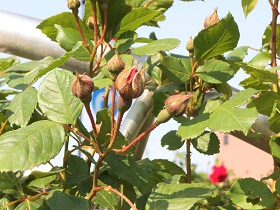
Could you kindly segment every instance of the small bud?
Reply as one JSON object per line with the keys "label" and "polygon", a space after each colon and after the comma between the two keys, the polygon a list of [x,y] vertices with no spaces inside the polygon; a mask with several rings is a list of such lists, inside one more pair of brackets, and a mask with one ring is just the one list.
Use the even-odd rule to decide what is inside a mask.
{"label": "small bud", "polygon": [[94,30],[94,20],[93,16],[89,16],[87,20],[87,27],[90,29]]}
{"label": "small bud", "polygon": [[193,57],[194,55],[194,46],[192,37],[190,37],[189,41],[187,43],[186,48],[189,52],[190,57]]}
{"label": "small bud", "polygon": [[168,111],[167,109],[164,109],[160,111],[156,119],[156,122],[159,123],[164,123],[170,120],[172,116]]}
{"label": "small bud", "polygon": [[123,114],[130,108],[132,103],[132,99],[123,99],[121,96],[121,94],[118,98],[117,104],[117,108],[119,112]]}
{"label": "small bud", "polygon": [[125,99],[131,99],[139,97],[143,92],[145,87],[145,83],[144,72],[140,70],[139,72],[136,67],[133,67],[129,70],[123,70],[118,76],[115,82],[116,84],[117,89],[120,95]]}
{"label": "small bud", "polygon": [[213,26],[213,25],[218,23],[220,20],[218,16],[217,11],[218,9],[216,8],[212,14],[205,19],[204,23],[204,27],[205,29],[211,27],[209,26]]}
{"label": "small bud", "polygon": [[114,56],[109,59],[109,61],[107,63],[107,67],[108,71],[114,74],[118,74],[119,73],[125,68],[125,64],[121,58],[118,54],[117,51]]}
{"label": "small bud", "polygon": [[80,1],[78,0],[67,0],[67,5],[69,9],[73,11],[77,11],[80,6]]}
{"label": "small bud", "polygon": [[174,95],[170,96],[166,99],[165,104],[166,108],[171,115],[177,117],[178,117],[184,114],[188,103],[188,99],[193,96],[192,95],[192,94],[185,95],[179,94],[178,95]]}
{"label": "small bud", "polygon": [[72,90],[73,95],[74,95],[78,98],[85,104],[89,104],[92,98],[92,93],[94,88],[94,84],[91,77],[88,76],[84,74],[80,75],[81,74],[76,73],[76,76],[72,82],[71,88]]}

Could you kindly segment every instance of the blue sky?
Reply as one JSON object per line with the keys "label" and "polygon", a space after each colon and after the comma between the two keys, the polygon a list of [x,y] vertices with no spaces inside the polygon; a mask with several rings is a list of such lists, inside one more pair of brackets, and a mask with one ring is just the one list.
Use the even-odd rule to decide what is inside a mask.
{"label": "blue sky", "polygon": [[[177,0],[175,0],[172,8],[166,12],[166,21],[159,23],[160,28],[144,27],[137,30],[139,37],[143,36],[147,36],[153,31],[155,32],[158,38],[176,38],[181,40],[181,45],[173,51],[174,53],[188,55],[185,46],[190,36],[195,37],[198,32],[203,28],[203,24],[205,17],[210,15],[215,10],[213,9],[218,8],[218,14],[220,18],[225,17],[229,12],[234,16],[235,20],[238,24],[240,33],[240,38],[238,46],[248,45],[254,48],[261,48],[261,38],[266,26],[270,23],[271,15],[271,10],[268,1],[259,1],[257,6],[253,12],[246,18],[244,16],[241,5],[241,0],[237,1],[221,0],[205,0],[205,2],[184,2]],[[5,1],[2,0],[0,10],[8,11],[33,17],[40,19],[44,19],[51,16],[65,11],[69,11],[66,5],[67,1],[49,0],[41,1],[43,0]],[[161,148],[159,138],[171,129],[176,130],[178,126],[175,122],[169,122],[156,129],[154,133],[151,134],[145,155],[145,157],[156,158],[167,158],[171,160],[174,159],[174,152],[168,152],[164,149]],[[214,157],[205,156],[193,151],[192,161],[198,165],[198,170],[209,172],[213,163]],[[230,81],[231,86],[238,88],[238,83],[247,76],[241,71]],[[247,59],[248,60],[256,53],[250,49]]]}

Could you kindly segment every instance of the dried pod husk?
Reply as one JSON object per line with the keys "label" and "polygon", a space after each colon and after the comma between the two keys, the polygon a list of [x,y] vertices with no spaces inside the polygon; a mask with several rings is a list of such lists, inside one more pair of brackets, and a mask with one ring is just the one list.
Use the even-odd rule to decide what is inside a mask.
{"label": "dried pod husk", "polygon": [[181,94],[176,94],[178,95],[173,95],[168,97],[165,102],[165,104],[166,108],[171,115],[175,117],[178,117],[184,114],[186,110],[188,104],[188,100],[191,96],[192,98],[192,94],[185,95]]}
{"label": "dried pod husk", "polygon": [[88,76],[84,74],[80,75],[81,74],[76,73],[76,76],[72,82],[71,87],[73,95],[74,95],[78,98],[85,104],[89,104],[92,98],[92,93],[94,88],[94,84],[91,77]]}
{"label": "dried pod husk", "polygon": [[143,92],[144,91],[145,83],[144,73],[142,71],[138,71],[136,67],[133,67],[129,70],[123,70],[118,76],[115,83],[116,85],[116,87],[120,95],[125,99],[131,99],[139,97]]}
{"label": "dried pod husk", "polygon": [[208,28],[213,25],[217,24],[220,20],[218,16],[217,11],[218,9],[216,8],[212,14],[205,19],[204,23],[204,27],[205,29]]}

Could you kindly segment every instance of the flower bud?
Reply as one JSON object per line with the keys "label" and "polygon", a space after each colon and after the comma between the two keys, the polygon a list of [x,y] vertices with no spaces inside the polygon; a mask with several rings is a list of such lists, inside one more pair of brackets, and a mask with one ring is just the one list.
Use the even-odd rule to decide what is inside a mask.
{"label": "flower bud", "polygon": [[159,123],[164,123],[170,120],[172,116],[168,111],[167,109],[164,109],[160,111],[156,119],[156,122]]}
{"label": "flower bud", "polygon": [[94,30],[94,17],[93,16],[89,16],[87,20],[87,27],[90,29]]}
{"label": "flower bud", "polygon": [[78,0],[67,0],[67,5],[69,9],[73,11],[77,11],[80,6],[80,1]]}
{"label": "flower bud", "polygon": [[118,98],[117,104],[117,108],[119,112],[123,114],[130,108],[132,103],[132,99],[125,99],[120,95]]}
{"label": "flower bud", "polygon": [[217,11],[218,9],[216,8],[212,14],[205,19],[204,23],[204,27],[205,29],[208,28],[213,25],[218,23],[220,20],[218,16]]}
{"label": "flower bud", "polygon": [[145,85],[144,72],[140,70],[139,72],[136,67],[133,67],[129,70],[124,70],[120,73],[116,79],[116,86],[119,93],[124,99],[131,99],[139,97],[143,92],[144,91]]}
{"label": "flower bud", "polygon": [[171,115],[177,117],[178,117],[184,114],[187,106],[188,104],[188,99],[193,95],[191,94],[185,95],[179,94],[178,95],[174,95],[170,96],[166,99],[165,104],[166,108]]}
{"label": "flower bud", "polygon": [[192,37],[190,37],[189,41],[187,43],[186,48],[189,52],[189,54],[192,58],[194,55],[194,46]]}
{"label": "flower bud", "polygon": [[121,58],[118,54],[117,51],[116,53],[107,63],[107,67],[108,71],[114,74],[118,74],[119,73],[124,69],[125,65],[125,64]]}
{"label": "flower bud", "polygon": [[72,90],[73,95],[74,95],[78,98],[85,104],[89,104],[92,98],[92,93],[94,88],[94,84],[91,77],[88,76],[84,74],[80,75],[81,74],[76,73],[76,76],[72,82],[71,88]]}

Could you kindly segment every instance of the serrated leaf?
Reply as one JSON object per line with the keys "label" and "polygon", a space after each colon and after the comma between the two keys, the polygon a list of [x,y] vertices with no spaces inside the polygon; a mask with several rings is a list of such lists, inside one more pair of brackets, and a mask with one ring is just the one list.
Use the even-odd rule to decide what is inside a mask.
{"label": "serrated leaf", "polygon": [[271,179],[277,179],[279,177],[280,173],[280,168],[277,168],[276,170],[272,172],[269,176],[263,177],[259,180],[261,181]]}
{"label": "serrated leaf", "polygon": [[36,179],[30,182],[28,185],[30,187],[44,188],[49,184],[54,181],[57,177],[57,175],[52,175],[50,176],[44,177]]}
{"label": "serrated leaf", "polygon": [[[68,52],[73,50],[77,43],[82,41],[81,37],[78,31],[71,28],[66,28],[55,24],[55,26],[57,30],[57,35],[56,39],[60,46]],[[79,60],[84,61],[89,61],[90,59],[90,51],[89,53],[87,49],[82,43],[78,49],[74,51],[73,56],[74,57]],[[92,42],[88,39],[86,40],[88,44],[90,49],[94,48],[93,47]]]}
{"label": "serrated leaf", "polygon": [[146,45],[135,48],[134,48],[131,50],[134,54],[139,56],[148,55],[152,55],[156,54],[161,51],[168,51],[173,49],[179,46],[180,42],[180,40],[173,38],[166,38],[164,39],[156,40],[151,42]]}
{"label": "serrated leaf", "polygon": [[195,72],[197,76],[206,82],[212,83],[215,84],[220,84],[228,81],[233,76],[235,72],[228,63],[218,60],[212,60],[204,63],[204,65],[200,66],[199,67]]}
{"label": "serrated leaf", "polygon": [[133,157],[125,157],[110,153],[105,158],[105,160],[108,164],[112,170],[112,172],[129,183],[137,187],[144,187],[147,185],[148,181],[148,174],[144,171],[142,167],[137,164],[134,160]]}
{"label": "serrated leaf", "polygon": [[64,70],[54,70],[44,78],[40,85],[38,97],[38,102],[41,109],[44,114],[50,119],[57,122],[67,124],[75,124],[76,120],[80,114],[82,110],[83,105],[81,101],[72,94],[71,89],[71,85],[73,78],[74,80],[74,76],[71,72]]}
{"label": "serrated leaf", "polygon": [[21,203],[17,206],[15,210],[45,210],[45,208],[39,204],[35,202],[31,201],[27,199]]}
{"label": "serrated leaf", "polygon": [[263,83],[266,82],[270,82],[276,84],[278,83],[278,75],[275,73],[268,71],[264,69],[262,69],[252,66],[248,63],[249,64],[245,63],[237,62],[233,64],[233,65],[237,66],[243,69],[246,73],[251,75],[252,76],[256,79]]}
{"label": "serrated leaf", "polygon": [[271,148],[271,153],[276,161],[278,162],[276,163],[280,163],[280,138],[276,136],[272,136],[269,142],[270,150]]}
{"label": "serrated leaf", "polygon": [[15,195],[13,196],[19,195],[23,196],[24,194],[20,181],[16,176],[15,174],[10,171],[6,172],[1,172],[0,175],[0,192],[4,194],[8,194]]}
{"label": "serrated leaf", "polygon": [[[77,25],[74,17],[72,13],[70,12],[64,12],[53,16],[52,16],[42,21],[37,27],[39,29],[48,37],[53,41],[56,41],[57,33],[58,33],[56,27],[55,29],[55,24],[60,25],[63,27],[76,29],[77,27]],[[92,33],[78,17],[80,24],[81,28],[84,34],[87,38],[92,38]]]}
{"label": "serrated leaf", "polygon": [[185,121],[180,125],[178,129],[177,134],[182,137],[182,139],[186,140],[188,139],[192,139],[197,137],[203,133],[205,129],[209,126],[209,113],[204,113],[200,115],[199,115],[196,117],[190,120],[191,119],[185,119]]}
{"label": "serrated leaf", "polygon": [[30,169],[41,164],[45,163],[54,157],[58,154],[64,142],[64,138],[65,134],[63,127],[58,123],[45,120],[41,120],[25,127],[17,129],[18,130],[8,132],[0,136],[0,171],[14,171]]}
{"label": "serrated leaf", "polygon": [[228,54],[227,55],[225,58],[228,62],[229,61],[241,62],[247,54],[248,50],[248,46],[244,46],[236,48]]}
{"label": "serrated leaf", "polygon": [[92,200],[94,203],[102,208],[112,209],[116,209],[116,207],[118,204],[118,198],[116,194],[106,189],[101,189],[103,190],[98,191]]}
{"label": "serrated leaf", "polygon": [[[5,58],[1,58],[0,61],[0,72],[6,70],[7,69],[12,66],[19,63],[20,62],[19,59],[14,56],[12,56]],[[0,77],[1,77],[1,73],[0,73]]]}
{"label": "serrated leaf", "polygon": [[278,99],[279,99],[279,95],[277,93],[270,91],[264,91],[266,92],[261,92],[258,97],[254,99],[249,103],[248,102],[247,108],[249,108],[256,107],[256,108],[260,114],[264,114],[265,115],[270,116],[272,112],[275,100]]}
{"label": "serrated leaf", "polygon": [[265,68],[270,60],[271,59],[270,57],[270,53],[268,52],[261,52],[259,53],[252,58],[248,64],[251,66],[258,68]]}
{"label": "serrated leaf", "polygon": [[252,11],[254,9],[258,2],[258,0],[242,0],[242,6],[245,17],[247,17]]}
{"label": "serrated leaf", "polygon": [[245,88],[245,89],[252,88],[258,90],[267,90],[271,89],[271,86],[269,84],[263,83],[256,79],[255,77],[251,76],[247,78],[240,82],[239,85]]}
{"label": "serrated leaf", "polygon": [[207,155],[211,155],[219,153],[220,143],[220,142],[216,134],[212,132],[206,132],[197,138],[192,140],[192,144],[196,150],[203,154]]}
{"label": "serrated leaf", "polygon": [[188,82],[190,77],[190,74],[184,66],[181,61],[181,59],[176,58],[172,56],[168,56],[164,57],[159,65],[160,68],[167,77],[172,81],[176,83],[183,84]]}
{"label": "serrated leaf", "polygon": [[116,35],[116,37],[120,36],[123,33],[130,30],[130,31],[134,31],[135,30],[142,25],[147,22],[151,20],[156,16],[160,14],[160,11],[156,11],[143,7],[141,8],[137,8],[133,9],[127,14],[124,17],[121,21],[120,29]]}
{"label": "serrated leaf", "polygon": [[30,119],[35,108],[37,104],[37,96],[38,92],[35,88],[29,87],[22,92],[16,95],[11,102],[7,108],[8,109],[6,112],[6,117],[7,115],[10,122],[10,123],[15,124],[21,127],[26,126]]}
{"label": "serrated leaf", "polygon": [[217,84],[214,85],[214,87],[218,93],[221,93],[227,96],[227,97],[231,97],[232,95],[232,89],[230,85],[226,82],[225,83]]}
{"label": "serrated leaf", "polygon": [[146,61],[146,63],[144,64],[148,66],[146,72],[147,70],[147,72],[157,84],[161,84],[162,82],[162,73],[161,69],[157,66],[160,62],[160,59],[161,55],[159,54],[155,54],[157,55],[152,55],[147,58]]}
{"label": "serrated leaf", "polygon": [[239,32],[238,27],[231,14],[230,13],[218,23],[210,27],[199,32],[199,33],[194,39],[194,50],[195,56],[198,61],[211,58],[217,56],[234,49],[237,45],[239,38]]}
{"label": "serrated leaf", "polygon": [[84,199],[84,198],[71,195],[61,192],[57,190],[50,193],[47,197],[46,202],[51,209],[60,210],[66,210],[64,209],[71,210],[90,210],[88,200]]}
{"label": "serrated leaf", "polygon": [[114,44],[114,45],[118,51],[119,54],[125,53],[129,48],[130,50],[131,45],[134,43],[137,38],[138,37],[136,32],[132,31],[127,31],[120,35],[120,36]]}
{"label": "serrated leaf", "polygon": [[255,121],[257,117],[258,113],[256,109],[254,108],[249,109],[243,108],[232,108],[221,106],[220,106],[210,115],[209,122],[209,127],[211,130],[223,132],[225,133],[233,131],[241,131],[246,135],[248,134],[249,130]]}
{"label": "serrated leaf", "polygon": [[199,202],[211,197],[212,190],[209,186],[197,183],[187,184],[182,183],[178,184],[172,184],[160,183],[157,187],[153,189],[149,197],[146,208],[148,210],[161,210],[165,209],[174,210],[182,210],[191,209],[195,203]]}
{"label": "serrated leaf", "polygon": [[276,199],[272,193],[265,184],[252,178],[244,178],[246,179],[241,179],[236,181],[232,186],[227,194],[234,204],[242,208],[243,209],[261,209],[268,208],[276,203]]}
{"label": "serrated leaf", "polygon": [[175,130],[171,130],[173,131],[170,131],[163,136],[161,140],[161,145],[162,147],[167,146],[167,149],[170,150],[175,150],[179,149],[183,146],[184,142],[181,137],[179,137],[176,133],[177,131]]}

